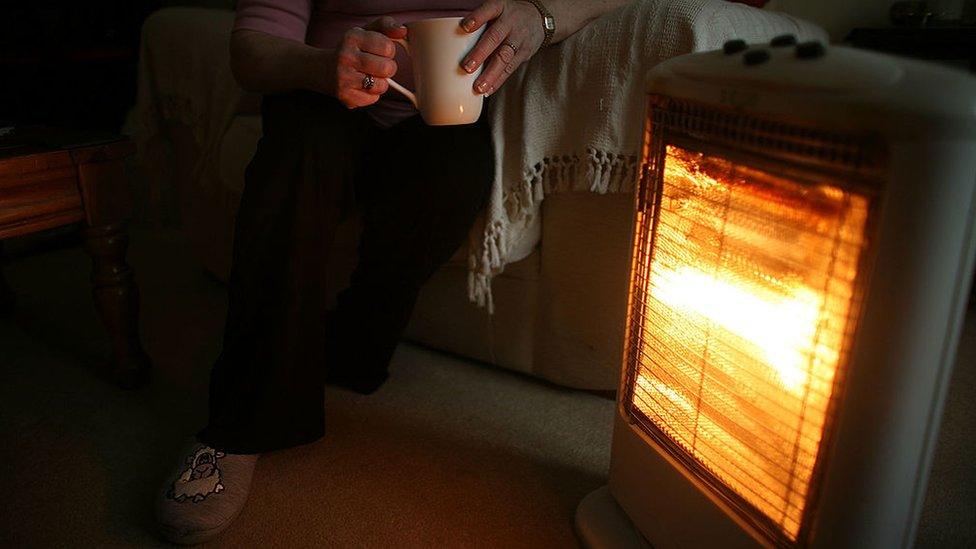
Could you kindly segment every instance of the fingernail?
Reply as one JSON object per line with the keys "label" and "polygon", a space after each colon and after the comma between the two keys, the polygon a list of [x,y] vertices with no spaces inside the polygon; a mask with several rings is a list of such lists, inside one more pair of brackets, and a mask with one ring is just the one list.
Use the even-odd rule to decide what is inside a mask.
{"label": "fingernail", "polygon": [[474,21],[470,19],[466,18],[466,19],[462,20],[461,25],[464,30],[469,31],[470,31],[474,24]]}
{"label": "fingernail", "polygon": [[486,93],[489,87],[487,83],[485,82],[481,82],[477,84],[476,83],[476,88],[479,93]]}
{"label": "fingernail", "polygon": [[464,69],[469,73],[474,71],[477,65],[476,61],[472,59],[473,60],[468,60],[464,65]]}

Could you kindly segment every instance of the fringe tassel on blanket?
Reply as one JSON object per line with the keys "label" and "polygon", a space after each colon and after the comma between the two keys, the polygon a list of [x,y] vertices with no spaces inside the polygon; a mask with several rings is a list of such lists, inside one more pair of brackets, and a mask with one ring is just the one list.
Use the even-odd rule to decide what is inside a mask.
{"label": "fringe tassel on blanket", "polygon": [[633,190],[637,171],[637,155],[623,155],[587,148],[588,162],[587,175],[583,181],[589,182],[588,190],[599,194],[629,192]]}
{"label": "fringe tassel on blanket", "polygon": [[480,307],[485,307],[490,315],[494,313],[494,306],[491,288],[491,280],[494,274],[501,272],[504,266],[502,262],[504,257],[507,257],[507,246],[504,237],[507,228],[505,223],[501,220],[496,220],[486,225],[481,245],[481,252],[480,257],[476,252],[474,247],[469,254],[469,269],[468,286],[469,300],[476,303]]}
{"label": "fringe tassel on blanket", "polygon": [[638,157],[634,154],[618,154],[587,147],[584,165],[579,154],[550,156],[544,158],[523,172],[521,181],[504,189],[502,201],[506,219],[496,219],[486,224],[479,250],[475,247],[469,255],[469,271],[468,286],[469,300],[493,314],[494,308],[491,281],[494,276],[501,273],[508,261],[509,227],[527,227],[536,215],[545,196],[553,193],[571,191],[587,191],[599,194],[632,192],[637,174]]}

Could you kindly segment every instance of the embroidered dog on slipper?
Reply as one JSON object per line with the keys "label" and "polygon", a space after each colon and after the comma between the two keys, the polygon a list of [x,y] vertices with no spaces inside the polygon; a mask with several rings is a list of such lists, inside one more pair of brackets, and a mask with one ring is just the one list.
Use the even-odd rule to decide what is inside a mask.
{"label": "embroidered dog on slipper", "polygon": [[224,488],[221,482],[221,471],[217,461],[225,456],[225,454],[210,447],[202,446],[192,455],[187,457],[186,462],[187,467],[178,478],[173,481],[172,486],[166,496],[180,503],[189,500],[195,503],[201,502],[209,495],[221,492]]}

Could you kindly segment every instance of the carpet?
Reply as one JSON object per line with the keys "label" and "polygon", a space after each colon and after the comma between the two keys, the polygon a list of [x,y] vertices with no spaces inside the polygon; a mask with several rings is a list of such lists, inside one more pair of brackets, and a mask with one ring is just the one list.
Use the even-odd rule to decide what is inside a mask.
{"label": "carpet", "polygon": [[[612,401],[404,343],[394,357],[390,382],[368,398],[332,388],[327,391],[327,436],[315,444],[267,455],[258,464],[251,498],[241,517],[215,546],[363,547],[570,547],[576,544],[572,521],[577,502],[606,480],[613,409]],[[217,353],[226,303],[223,286],[206,275],[176,233],[134,231],[130,260],[137,273],[142,295],[141,318],[144,344],[156,367],[152,386],[131,393],[112,388],[104,374],[108,345],[89,296],[87,256],[76,246],[15,259],[4,271],[19,301],[13,314],[0,319],[0,485],[6,497],[0,509],[0,546],[161,546],[154,532],[150,501],[184,437],[198,429],[206,417],[207,373]]]}

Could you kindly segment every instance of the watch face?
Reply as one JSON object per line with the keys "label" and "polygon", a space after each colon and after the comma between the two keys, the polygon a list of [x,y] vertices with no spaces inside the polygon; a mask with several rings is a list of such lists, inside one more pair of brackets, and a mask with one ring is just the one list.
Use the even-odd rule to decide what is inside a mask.
{"label": "watch face", "polygon": [[554,18],[550,15],[544,16],[544,25],[547,31],[555,31],[555,25]]}

